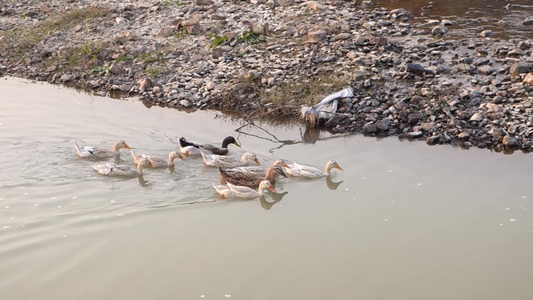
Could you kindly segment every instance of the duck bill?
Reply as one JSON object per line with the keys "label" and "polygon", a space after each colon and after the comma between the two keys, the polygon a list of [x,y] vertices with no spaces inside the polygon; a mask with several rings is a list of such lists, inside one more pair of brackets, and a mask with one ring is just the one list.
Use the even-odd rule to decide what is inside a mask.
{"label": "duck bill", "polygon": [[241,148],[241,146],[238,142],[234,142],[234,145],[240,148]]}
{"label": "duck bill", "polygon": [[130,146],[126,144],[124,147],[127,149],[131,149],[131,147]]}
{"label": "duck bill", "polygon": [[255,161],[254,162],[258,165],[260,165],[260,163],[257,158],[253,160]]}
{"label": "duck bill", "polygon": [[267,188],[271,191],[277,193],[275,189],[273,188],[275,187],[270,186],[272,187]]}
{"label": "duck bill", "polygon": [[337,165],[336,168],[342,171],[343,171],[343,168]]}
{"label": "duck bill", "polygon": [[184,160],[184,156],[182,155],[178,155],[178,157],[180,160]]}

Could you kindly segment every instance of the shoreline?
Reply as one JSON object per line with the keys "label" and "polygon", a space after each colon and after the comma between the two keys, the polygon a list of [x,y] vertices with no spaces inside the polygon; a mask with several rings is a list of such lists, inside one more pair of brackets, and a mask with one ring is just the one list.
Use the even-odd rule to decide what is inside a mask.
{"label": "shoreline", "polygon": [[[68,1],[52,0],[48,2],[27,0],[17,4],[8,3],[0,5],[0,74],[77,87],[100,94],[114,94],[139,97],[146,104],[186,110],[210,109],[222,111],[244,119],[298,120],[301,106],[312,106],[328,95],[349,86],[354,90],[354,97],[340,99],[337,114],[321,125],[334,133],[361,133],[371,136],[394,136],[425,141],[429,144],[449,144],[465,147],[491,148],[496,151],[533,150],[533,42],[531,38],[500,40],[481,30],[478,36],[455,40],[445,38],[457,23],[443,19],[415,25],[412,13],[404,9],[388,10],[363,3],[336,1],[223,1],[207,0],[185,1]],[[529,20],[517,20],[527,26]]]}

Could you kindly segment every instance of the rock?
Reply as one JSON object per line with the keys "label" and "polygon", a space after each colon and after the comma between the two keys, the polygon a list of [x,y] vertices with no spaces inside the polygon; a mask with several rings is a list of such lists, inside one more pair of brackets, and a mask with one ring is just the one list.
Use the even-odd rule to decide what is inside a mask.
{"label": "rock", "polygon": [[478,122],[482,121],[485,118],[483,114],[478,112],[474,114],[470,117],[469,121]]}
{"label": "rock", "polygon": [[124,73],[124,69],[115,63],[112,63],[108,70],[111,74],[116,75],[120,75]]}
{"label": "rock", "polygon": [[439,25],[432,28],[431,33],[433,35],[440,35],[442,36],[448,33],[449,31],[450,30],[446,27],[442,25]]}
{"label": "rock", "polygon": [[152,87],[152,80],[150,78],[146,77],[144,78],[143,78],[138,82],[139,86],[139,90],[142,92],[143,92]]}
{"label": "rock", "polygon": [[203,33],[204,30],[203,27],[198,24],[194,25],[191,25],[186,27],[187,33],[191,35],[197,35]]}
{"label": "rock", "polygon": [[533,25],[533,17],[529,17],[525,19],[522,23],[522,25],[526,26],[530,26]]}
{"label": "rock", "polygon": [[268,23],[256,23],[258,24],[253,24],[251,27],[251,32],[257,35],[269,35],[269,27]]}
{"label": "rock", "polygon": [[510,67],[509,72],[512,76],[516,76],[520,74],[527,73],[528,73],[530,69],[530,65],[525,63],[521,63],[519,62],[514,64]]}
{"label": "rock", "polygon": [[484,30],[479,34],[483,37],[489,37],[493,35],[493,34],[492,30]]}
{"label": "rock", "polygon": [[185,100],[181,100],[180,99],[179,104],[182,106],[186,108],[191,108],[192,106],[192,105],[191,101],[184,99]]}
{"label": "rock", "polygon": [[509,135],[505,135],[502,141],[502,145],[507,148],[517,147],[518,145],[518,141],[513,137]]}
{"label": "rock", "polygon": [[528,85],[533,86],[533,73],[528,73],[525,77],[523,81],[523,83]]}
{"label": "rock", "polygon": [[528,50],[531,48],[531,43],[528,41],[521,41],[518,45],[519,49],[523,51]]}
{"label": "rock", "polygon": [[325,39],[327,34],[325,30],[319,29],[315,29],[313,30],[308,32],[307,37],[307,42],[312,43],[318,43],[324,40]]}
{"label": "rock", "polygon": [[376,125],[378,129],[380,129],[382,131],[386,131],[388,130],[391,123],[392,123],[391,119],[387,118],[381,119],[383,120],[378,121]]}
{"label": "rock", "polygon": [[162,37],[169,37],[171,34],[172,36],[173,30],[169,28],[162,28],[162,30],[161,28],[157,34],[157,36]]}
{"label": "rock", "polygon": [[434,74],[434,71],[427,69],[418,64],[407,63],[406,71],[419,75]]}
{"label": "rock", "polygon": [[211,0],[196,0],[196,4],[200,6],[210,6],[214,5],[214,2]]}
{"label": "rock", "polygon": [[199,19],[195,18],[190,18],[192,19],[186,19],[181,21],[179,25],[183,26],[184,27],[198,25],[199,23]]}
{"label": "rock", "polygon": [[378,132],[378,128],[376,124],[372,123],[368,123],[363,126],[363,132],[366,134],[374,134]]}
{"label": "rock", "polygon": [[310,1],[307,3],[309,7],[313,10],[318,11],[316,10],[321,10],[321,7],[314,1]]}

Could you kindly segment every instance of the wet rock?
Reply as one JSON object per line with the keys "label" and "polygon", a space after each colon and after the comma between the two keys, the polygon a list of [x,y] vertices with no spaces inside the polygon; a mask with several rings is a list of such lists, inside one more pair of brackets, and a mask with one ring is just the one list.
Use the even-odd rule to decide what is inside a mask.
{"label": "wet rock", "polygon": [[525,19],[522,23],[522,25],[529,26],[533,25],[533,17],[529,17]]}
{"label": "wet rock", "polygon": [[366,134],[373,134],[377,133],[379,129],[376,124],[372,123],[368,123],[363,126],[363,132]]}
{"label": "wet rock", "polygon": [[516,147],[518,146],[518,142],[517,139],[509,135],[505,135],[502,141],[503,146],[507,148],[511,148]]}

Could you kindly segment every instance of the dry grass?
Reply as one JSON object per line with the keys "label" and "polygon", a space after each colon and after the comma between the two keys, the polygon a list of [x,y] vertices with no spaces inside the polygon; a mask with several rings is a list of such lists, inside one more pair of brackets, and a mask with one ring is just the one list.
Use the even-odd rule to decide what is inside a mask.
{"label": "dry grass", "polygon": [[86,25],[93,20],[100,18],[108,14],[110,10],[105,8],[93,7],[87,7],[87,8],[72,10],[65,13],[54,18],[50,18],[37,24],[23,27],[7,33],[0,42],[0,48],[4,51],[10,51],[11,55],[21,57],[37,44],[41,42],[45,38],[52,33],[59,31],[72,30],[73,27],[81,23]]}
{"label": "dry grass", "polygon": [[[216,101],[219,109],[225,113],[242,117],[246,117],[247,120],[272,120],[283,123],[299,120],[300,106],[311,106],[317,103],[330,93],[336,92],[344,88],[349,84],[350,78],[343,74],[332,74],[325,74],[318,78],[309,78],[293,82],[284,83],[275,88],[268,89],[261,85],[259,79],[254,79],[250,77],[239,78],[236,90],[226,94]],[[252,93],[258,96],[252,101],[238,96],[240,95],[251,95]]]}

